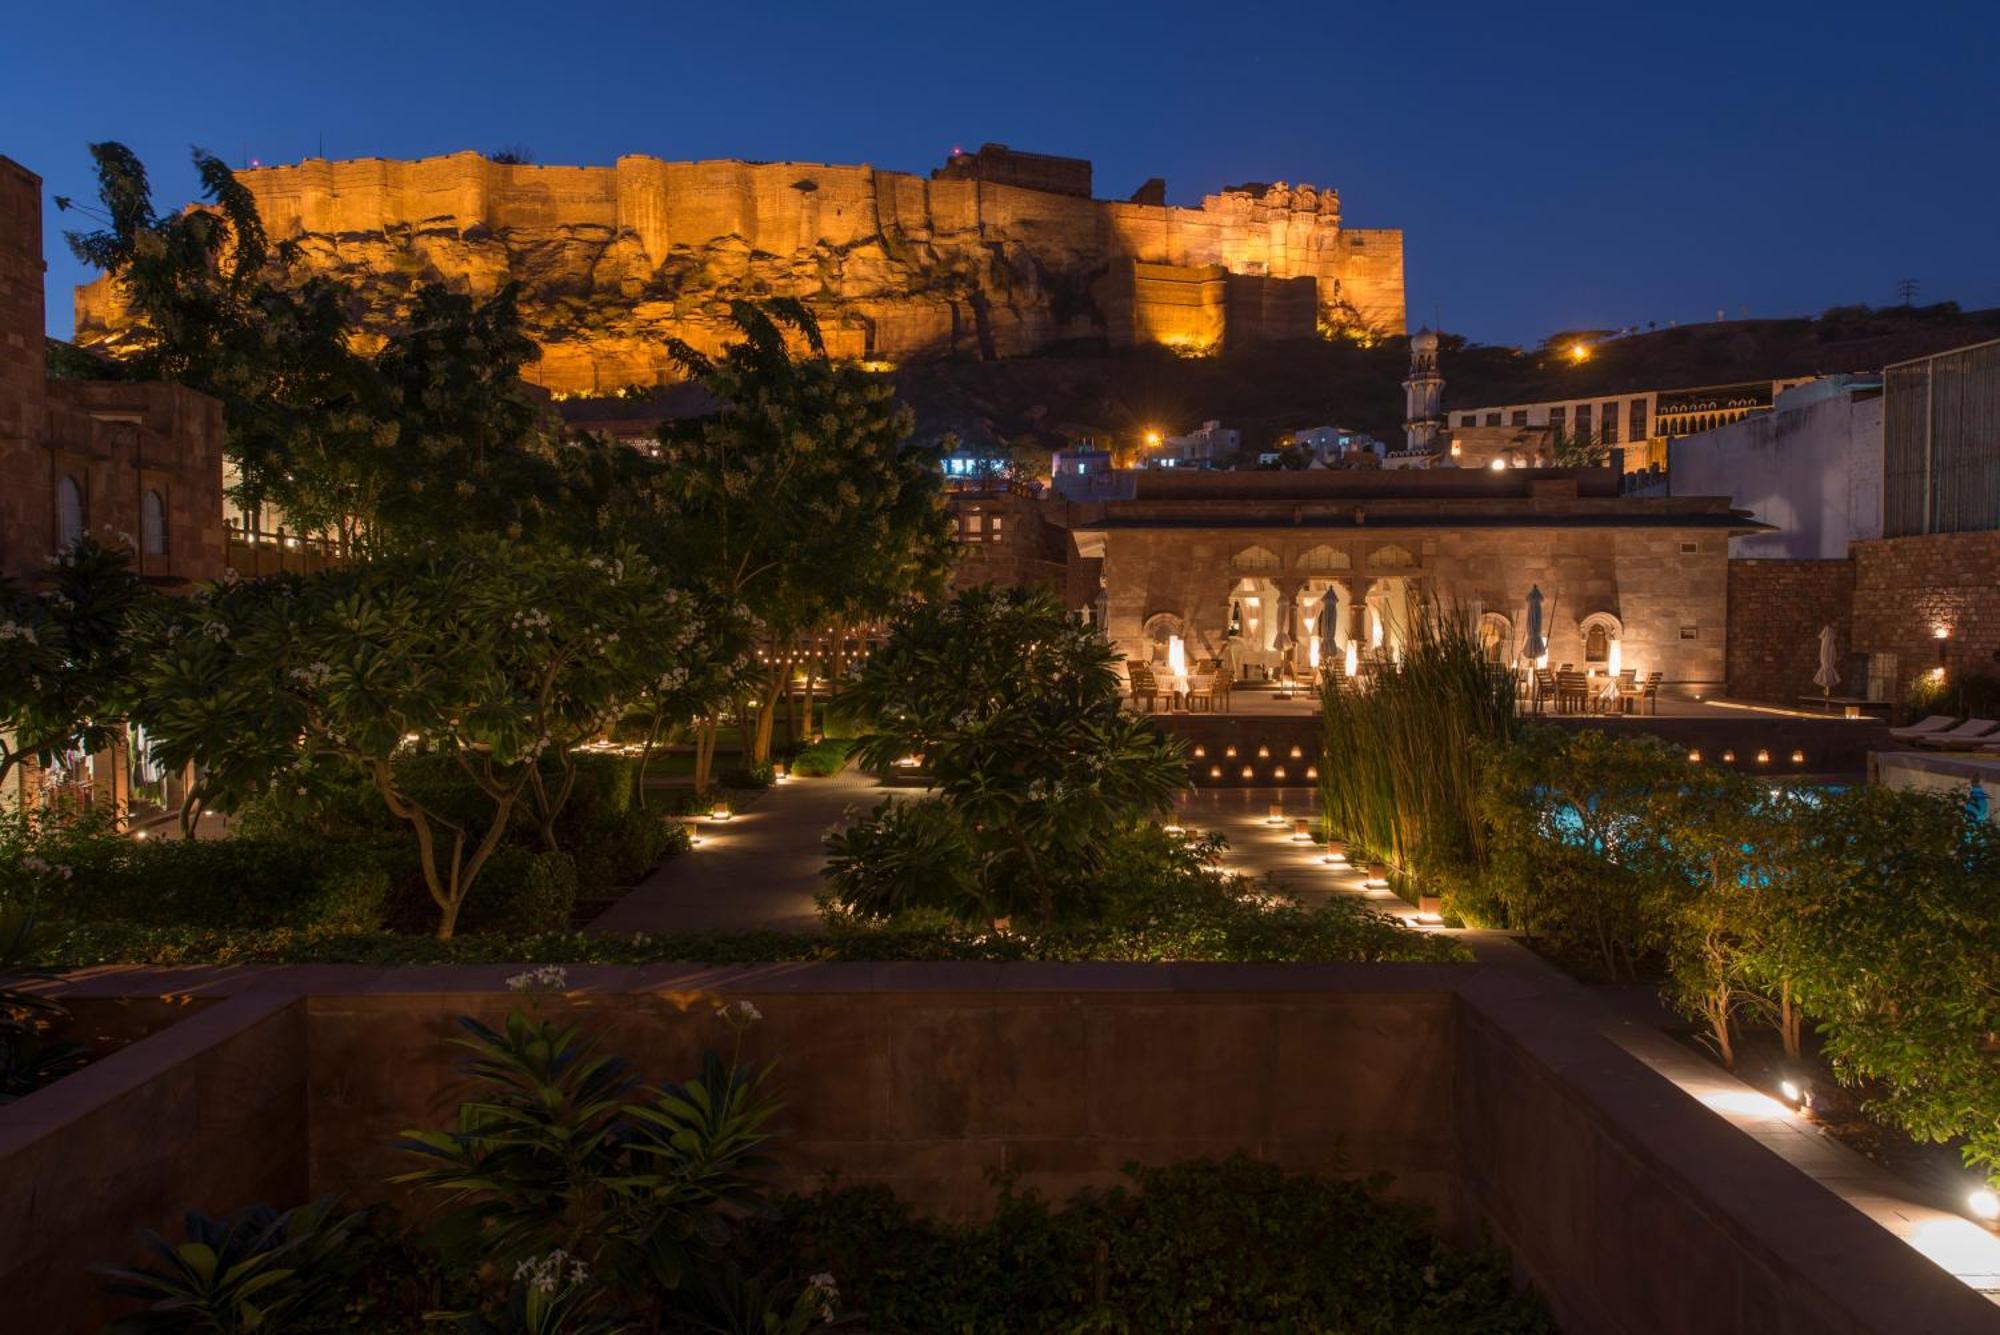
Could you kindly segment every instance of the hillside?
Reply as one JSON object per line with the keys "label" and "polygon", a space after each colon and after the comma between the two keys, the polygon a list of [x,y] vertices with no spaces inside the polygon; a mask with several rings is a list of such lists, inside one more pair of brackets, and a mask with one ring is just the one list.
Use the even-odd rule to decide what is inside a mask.
{"label": "hillside", "polygon": [[[1351,343],[1310,340],[1265,344],[1240,353],[1186,359],[1157,348],[1115,352],[1075,350],[991,362],[962,359],[907,364],[895,373],[899,392],[918,414],[920,434],[931,438],[950,430],[965,439],[1013,440],[1031,434],[1053,444],[1062,430],[1088,429],[1128,440],[1152,428],[1175,434],[1211,418],[1244,430],[1246,443],[1263,444],[1292,429],[1325,423],[1355,427],[1394,443],[1400,441],[1408,341],[1393,337],[1366,348]],[[1965,312],[1946,306],[1916,309],[1842,308],[1817,318],[1732,321],[1663,329],[1603,343],[1581,364],[1554,348],[1529,350],[1477,345],[1446,334],[1441,351],[1446,409],[1824,373],[1879,370],[1886,363],[2000,337],[2000,310]]]}

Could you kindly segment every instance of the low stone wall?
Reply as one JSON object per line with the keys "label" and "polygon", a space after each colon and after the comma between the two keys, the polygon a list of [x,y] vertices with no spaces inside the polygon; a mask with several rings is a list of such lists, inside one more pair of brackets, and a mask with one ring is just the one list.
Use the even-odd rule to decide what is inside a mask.
{"label": "low stone wall", "polygon": [[[990,1169],[1055,1196],[1115,1179],[1122,1164],[1244,1151],[1299,1169],[1396,1175],[1398,1192],[1434,1205],[1454,1234],[1500,1240],[1571,1332],[1961,1335],[2000,1330],[2000,1311],[1687,1095],[1600,1031],[1605,1019],[1582,990],[1499,942],[1500,965],[774,965],[727,969],[578,967],[559,1006],[604,1026],[606,1043],[657,1075],[688,1072],[701,1048],[727,1038],[713,1001],[750,999],[765,1016],[746,1036],[751,1055],[776,1057],[787,1102],[779,1157],[787,1184],[808,1187],[829,1170],[849,1181],[885,1181],[922,1208],[963,1217],[991,1204]],[[95,1329],[85,1265],[119,1255],[138,1228],[170,1229],[181,1207],[296,1202],[330,1190],[379,1201],[402,1161],[391,1142],[401,1128],[444,1125],[458,1101],[447,1040],[461,1013],[497,1022],[520,999],[504,990],[508,968],[314,968],[93,975],[68,987],[71,1001],[197,992],[212,1004],[80,1075],[0,1111],[0,1283],[51,1331]]]}
{"label": "low stone wall", "polygon": [[[110,1313],[87,1266],[127,1258],[139,1228],[170,1232],[186,1209],[225,1210],[256,1201],[295,1204],[307,1199],[306,1005],[295,992],[248,994],[190,1010],[185,1018],[16,1103],[0,1108],[0,1289],[9,1312],[37,1332],[96,1331]],[[77,1005],[110,1020],[117,1007]]]}
{"label": "low stone wall", "polygon": [[1866,694],[1865,673],[1857,673],[1846,664],[1854,643],[1851,618],[1856,568],[1851,560],[1730,560],[1728,581],[1727,689],[1731,698],[1797,707],[1802,697],[1821,693],[1813,680],[1819,669],[1819,630],[1824,625],[1834,625],[1844,678],[1835,693],[1858,697]]}

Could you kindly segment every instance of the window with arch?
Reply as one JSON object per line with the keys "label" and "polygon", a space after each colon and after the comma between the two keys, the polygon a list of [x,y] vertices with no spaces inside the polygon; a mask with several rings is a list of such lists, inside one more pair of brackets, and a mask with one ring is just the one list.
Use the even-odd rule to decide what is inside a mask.
{"label": "window with arch", "polygon": [[1597,613],[1585,618],[1579,629],[1583,639],[1585,663],[1597,665],[1609,664],[1611,643],[1622,635],[1622,628],[1616,617],[1603,613]]}
{"label": "window with arch", "polygon": [[1322,573],[1348,570],[1351,566],[1351,559],[1346,551],[1321,543],[1309,549],[1298,558],[1297,568],[1307,572]]}
{"label": "window with arch", "polygon": [[144,555],[155,556],[166,555],[168,548],[167,515],[163,498],[157,489],[148,489],[143,493],[141,505],[141,550]]}
{"label": "window with arch", "polygon": [[1409,550],[1398,545],[1392,544],[1378,548],[1369,554],[1368,563],[1372,569],[1406,569],[1415,565],[1415,559]]}
{"label": "window with arch", "polygon": [[1233,568],[1240,570],[1269,571],[1279,570],[1282,563],[1276,553],[1264,547],[1254,545],[1237,552],[1232,561]]}
{"label": "window with arch", "polygon": [[1488,613],[1481,617],[1478,627],[1478,641],[1482,657],[1489,663],[1502,664],[1508,662],[1513,638],[1511,621],[1503,615]]}
{"label": "window with arch", "polygon": [[1147,647],[1147,661],[1156,665],[1168,663],[1171,640],[1179,636],[1186,645],[1185,623],[1180,616],[1169,613],[1159,613],[1148,618],[1142,628]]}
{"label": "window with arch", "polygon": [[60,549],[68,549],[82,540],[87,530],[87,517],[82,490],[74,478],[66,475],[58,479],[56,493],[57,544]]}

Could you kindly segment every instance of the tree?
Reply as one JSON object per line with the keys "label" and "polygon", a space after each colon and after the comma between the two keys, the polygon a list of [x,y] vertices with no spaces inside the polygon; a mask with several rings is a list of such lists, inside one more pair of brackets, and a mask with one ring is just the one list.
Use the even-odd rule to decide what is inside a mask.
{"label": "tree", "polygon": [[[776,661],[754,701],[741,702],[747,762],[761,765],[769,758],[774,710],[788,678],[783,663],[801,633],[819,625],[878,615],[911,592],[940,590],[954,548],[942,504],[935,452],[908,445],[910,416],[895,405],[891,388],[857,368],[830,362],[811,314],[793,299],[731,304],[731,320],[741,337],[715,359],[677,341],[669,345],[675,360],[726,406],[715,415],[671,425],[661,432],[662,470],[653,487],[660,515],[659,555],[675,568],[702,572],[720,597],[749,609]],[[804,344],[804,355],[794,355],[787,334]]]}
{"label": "tree", "polygon": [[[170,645],[147,678],[139,710],[164,760],[204,762],[217,788],[239,795],[276,783],[305,783],[324,766],[357,770],[415,835],[426,886],[439,912],[438,936],[451,937],[463,903],[519,807],[526,805],[548,842],[575,778],[569,749],[609,726],[698,635],[680,596],[650,562],[631,550],[588,556],[555,546],[501,542],[407,552],[303,578],[221,589],[192,602],[163,634]],[[472,807],[440,799],[418,780],[425,756],[442,758],[475,796]]]}
{"label": "tree", "polygon": [[878,836],[886,823],[897,821],[940,851],[969,848],[977,910],[992,917],[1026,912],[1046,922],[1077,906],[1119,828],[1168,809],[1188,779],[1182,744],[1158,735],[1145,718],[1123,712],[1113,650],[1099,633],[1076,619],[1047,591],[981,588],[905,611],[884,648],[870,658],[840,704],[869,730],[856,745],[863,764],[881,771],[907,756],[920,757],[939,799],[961,828],[962,844],[938,836],[934,824],[894,815],[886,804],[833,841],[835,894],[857,885],[886,845]]}
{"label": "tree", "polygon": [[1600,467],[1609,461],[1608,435],[1594,433],[1586,428],[1579,427],[1567,431],[1559,425],[1552,429],[1550,442],[1553,461],[1558,468]]}
{"label": "tree", "polygon": [[48,764],[54,756],[75,746],[97,751],[121,733],[133,683],[130,625],[149,599],[145,587],[130,568],[130,545],[109,546],[87,537],[54,557],[29,590],[0,579],[0,786],[27,760]]}
{"label": "tree", "polygon": [[1795,874],[1782,883],[1778,909],[1785,926],[1774,968],[1789,977],[1823,1041],[1822,1050],[1843,1082],[1867,1081],[1873,1110],[1921,1140],[1962,1139],[1967,1163],[2000,1169],[2000,898],[2000,830],[1968,814],[1960,797],[1863,786],[1832,795],[1807,814]]}

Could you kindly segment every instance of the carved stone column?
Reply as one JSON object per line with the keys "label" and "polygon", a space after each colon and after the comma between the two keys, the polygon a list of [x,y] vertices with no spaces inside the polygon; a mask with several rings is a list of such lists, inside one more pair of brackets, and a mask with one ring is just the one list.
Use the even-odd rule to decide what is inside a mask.
{"label": "carved stone column", "polygon": [[1374,582],[1371,577],[1355,575],[1345,581],[1350,601],[1350,619],[1349,638],[1363,650],[1370,646],[1367,618],[1367,598]]}

